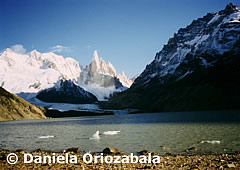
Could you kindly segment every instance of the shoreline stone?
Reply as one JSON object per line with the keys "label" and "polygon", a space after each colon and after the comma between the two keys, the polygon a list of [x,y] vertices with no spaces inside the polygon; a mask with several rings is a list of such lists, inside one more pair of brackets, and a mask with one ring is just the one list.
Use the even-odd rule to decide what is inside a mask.
{"label": "shoreline stone", "polygon": [[81,152],[80,148],[74,147],[70,148],[69,148],[65,151],[68,152],[80,153]]}
{"label": "shoreline stone", "polygon": [[105,148],[102,152],[106,154],[115,154],[120,153],[118,149],[116,148],[112,148],[106,147],[108,148]]}
{"label": "shoreline stone", "polygon": [[[0,169],[60,169],[222,169],[231,168],[240,169],[240,152],[233,153],[229,154],[198,154],[184,155],[182,154],[160,155],[160,164],[150,163],[143,164],[139,163],[130,163],[126,164],[120,163],[109,163],[111,164],[105,163],[90,163],[88,164],[83,162],[83,155],[78,153],[73,152],[69,152],[68,154],[75,155],[78,159],[78,163],[68,163],[70,164],[62,163],[64,164],[56,163],[41,163],[43,164],[32,163],[24,164],[23,156],[25,152],[30,153],[34,155],[47,155],[51,156],[55,153],[57,157],[58,156],[67,154],[62,152],[51,152],[42,150],[38,153],[34,152],[28,152],[24,149],[20,150],[16,150],[15,152],[8,150],[4,150],[0,151]],[[13,165],[8,164],[6,160],[8,154],[13,152],[19,157],[19,161]],[[115,148],[117,150],[112,150],[108,148],[110,152],[114,152],[119,151]],[[74,148],[75,151],[79,151],[79,148]]]}

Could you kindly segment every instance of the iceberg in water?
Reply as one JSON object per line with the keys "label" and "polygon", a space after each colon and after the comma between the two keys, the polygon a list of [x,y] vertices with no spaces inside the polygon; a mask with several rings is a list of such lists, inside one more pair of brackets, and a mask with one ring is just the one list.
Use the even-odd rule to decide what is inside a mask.
{"label": "iceberg in water", "polygon": [[46,135],[48,136],[39,136],[38,138],[42,139],[47,138],[54,138],[54,136],[50,135]]}
{"label": "iceberg in water", "polygon": [[93,136],[89,139],[100,139],[99,132],[100,131],[96,131],[95,135],[94,133]]}
{"label": "iceberg in water", "polygon": [[204,143],[215,144],[220,144],[220,141],[218,140],[214,140],[210,141],[209,140],[205,141],[201,141],[200,143]]}
{"label": "iceberg in water", "polygon": [[115,135],[121,132],[119,131],[106,131],[102,133],[105,135]]}

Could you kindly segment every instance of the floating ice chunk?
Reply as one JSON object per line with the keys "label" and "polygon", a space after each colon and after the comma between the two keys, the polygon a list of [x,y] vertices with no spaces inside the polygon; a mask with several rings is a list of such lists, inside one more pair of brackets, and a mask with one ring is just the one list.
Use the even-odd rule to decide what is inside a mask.
{"label": "floating ice chunk", "polygon": [[106,131],[102,133],[105,135],[115,135],[121,132],[119,131]]}
{"label": "floating ice chunk", "polygon": [[41,136],[37,137],[42,139],[45,138],[54,138],[54,136],[50,135],[46,135],[48,136]]}
{"label": "floating ice chunk", "polygon": [[220,144],[220,141],[218,140],[214,140],[210,141],[209,140],[205,141],[201,141],[200,143],[205,143],[216,144]]}
{"label": "floating ice chunk", "polygon": [[95,135],[94,133],[93,136],[89,139],[100,139],[99,132],[100,131],[96,131]]}

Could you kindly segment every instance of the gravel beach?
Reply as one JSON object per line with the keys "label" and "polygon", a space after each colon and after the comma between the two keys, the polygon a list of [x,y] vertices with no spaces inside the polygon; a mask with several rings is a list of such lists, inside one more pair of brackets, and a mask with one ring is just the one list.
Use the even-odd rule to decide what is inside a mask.
{"label": "gravel beach", "polygon": [[[24,150],[18,150],[14,151],[4,150],[0,151],[0,169],[232,169],[240,169],[240,152],[228,154],[205,154],[183,155],[160,155],[160,163],[147,163],[145,164],[137,163],[90,163],[88,164],[83,161],[83,153],[79,150],[81,149],[71,148],[62,153],[56,152],[38,150],[31,152]],[[28,154],[26,153],[34,155],[41,155],[56,156],[56,157],[61,155],[63,156],[67,154],[76,156],[78,161],[75,163],[30,163],[24,163],[24,154]],[[15,153],[18,157],[18,162],[15,164],[9,164],[7,161],[7,156],[11,153]],[[116,153],[112,153],[104,154],[104,157],[108,155],[120,155],[123,153],[118,152]],[[97,155],[97,153],[90,153],[93,155]],[[141,154],[146,154],[145,152]]]}

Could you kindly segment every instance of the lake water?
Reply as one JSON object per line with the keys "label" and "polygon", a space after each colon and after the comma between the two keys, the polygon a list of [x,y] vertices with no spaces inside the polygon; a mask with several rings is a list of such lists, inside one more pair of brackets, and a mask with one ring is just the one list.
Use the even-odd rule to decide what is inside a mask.
{"label": "lake water", "polygon": [[[102,151],[106,147],[114,147],[122,151],[127,153],[140,151],[145,149],[150,151],[154,151],[163,154],[168,152],[173,153],[191,154],[192,153],[224,153],[235,151],[240,151],[240,111],[213,111],[209,112],[185,112],[163,113],[156,113],[134,114],[99,116],[85,117],[63,118],[59,118],[43,120],[35,120],[0,122],[0,149],[6,148],[11,150],[22,149],[26,149],[30,151],[40,148],[44,150],[60,151],[70,147],[78,147],[83,150],[87,151],[98,152]],[[100,140],[89,139],[98,129],[100,131]],[[121,131],[116,135],[101,135],[105,131]],[[185,150],[192,147],[197,147],[196,151],[185,152]],[[48,138],[38,138],[42,136],[48,136]]]}

